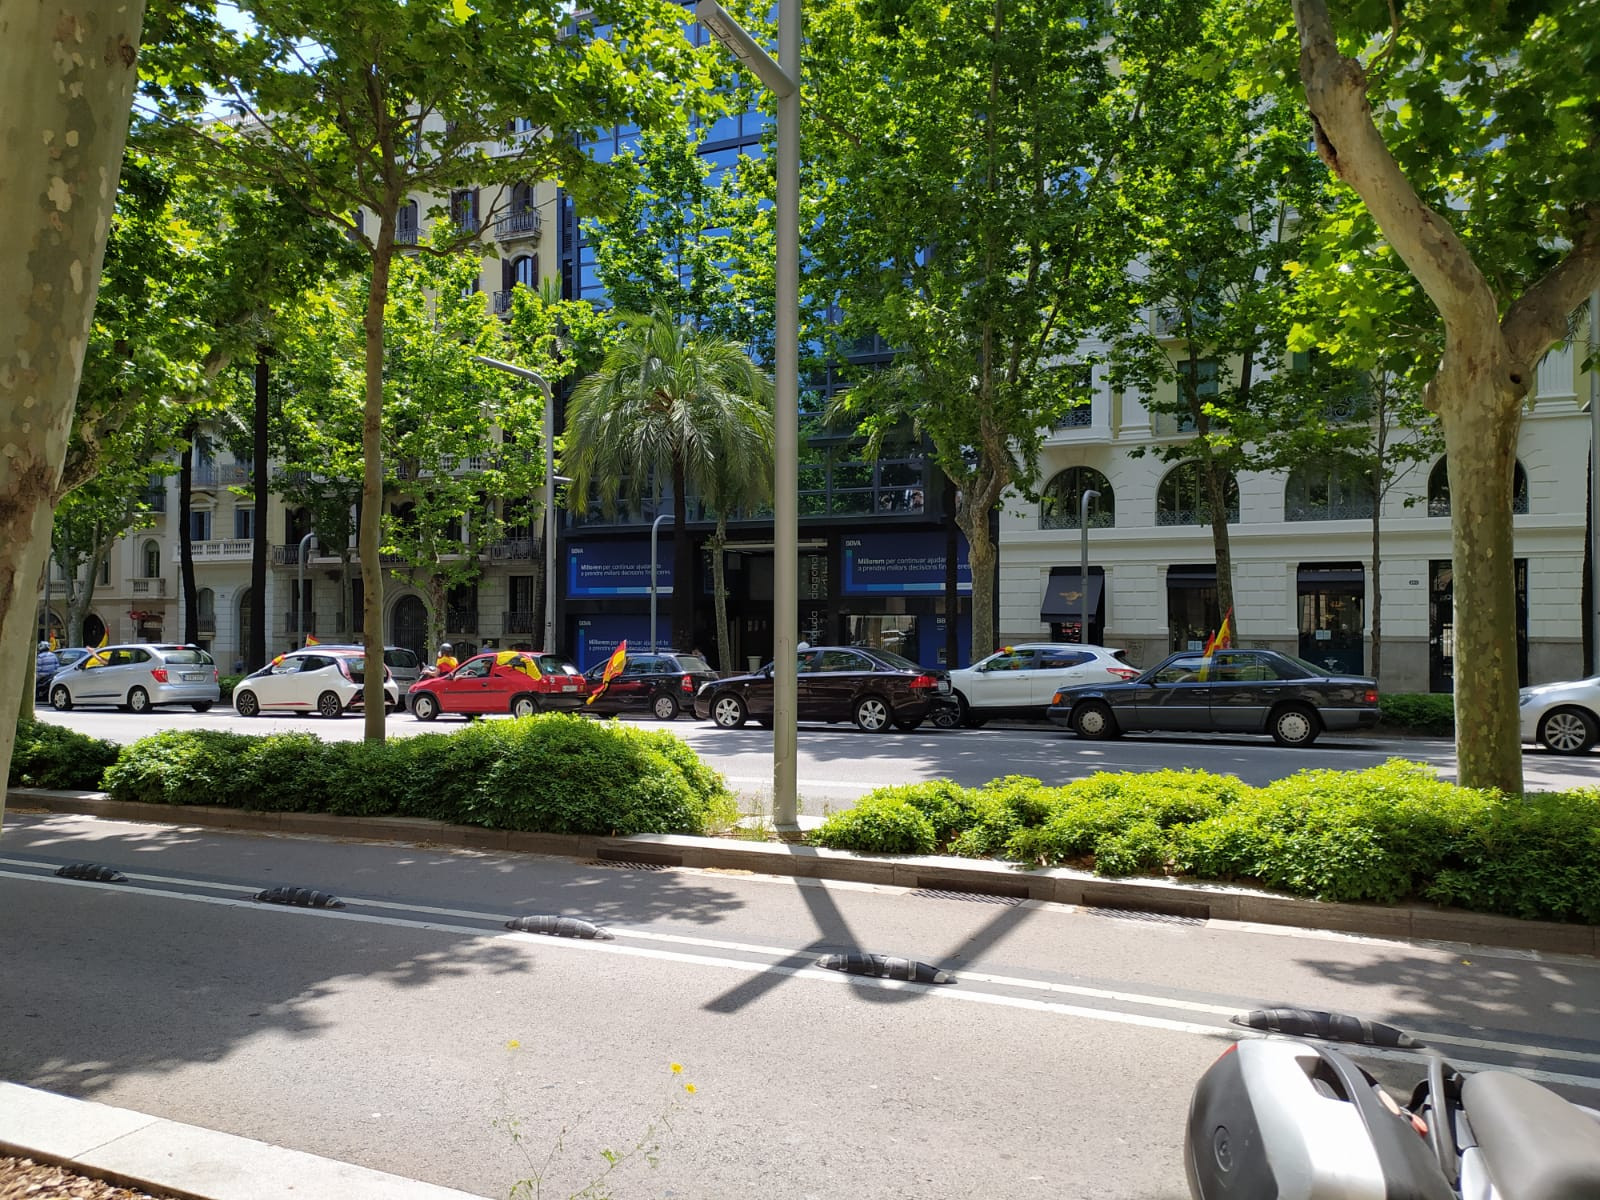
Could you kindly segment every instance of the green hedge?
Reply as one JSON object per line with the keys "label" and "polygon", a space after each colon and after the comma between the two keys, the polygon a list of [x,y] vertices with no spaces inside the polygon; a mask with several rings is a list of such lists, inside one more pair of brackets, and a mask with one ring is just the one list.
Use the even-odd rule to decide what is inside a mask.
{"label": "green hedge", "polygon": [[104,770],[117,760],[120,748],[116,744],[87,736],[47,722],[19,721],[9,774],[9,785],[68,790],[99,790]]}
{"label": "green hedge", "polygon": [[1056,788],[1015,775],[972,790],[945,783],[881,789],[827,820],[811,839],[824,846],[874,853],[949,853],[1091,869],[1102,875],[1160,874],[1223,882],[1246,882],[1329,901],[1394,903],[1422,899],[1505,915],[1600,924],[1600,789],[1518,797],[1441,782],[1430,767],[1393,758],[1382,766],[1359,772],[1305,771],[1262,788],[1198,771],[1104,774]]}
{"label": "green hedge", "polygon": [[231,704],[233,690],[245,676],[241,674],[227,674],[219,676],[220,700],[223,704]]}
{"label": "green hedge", "polygon": [[1434,693],[1407,694],[1380,694],[1379,701],[1381,727],[1444,736],[1454,734],[1453,695]]}
{"label": "green hedge", "polygon": [[430,734],[381,742],[325,742],[307,733],[256,736],[202,729],[172,730],[132,743],[104,772],[103,785],[115,799],[154,803],[218,805],[252,810],[328,812],[347,815],[403,815],[524,831],[601,834],[714,832],[730,827],[738,818],[737,806],[723,779],[669,733],[560,713],[511,721],[479,722],[453,734]]}

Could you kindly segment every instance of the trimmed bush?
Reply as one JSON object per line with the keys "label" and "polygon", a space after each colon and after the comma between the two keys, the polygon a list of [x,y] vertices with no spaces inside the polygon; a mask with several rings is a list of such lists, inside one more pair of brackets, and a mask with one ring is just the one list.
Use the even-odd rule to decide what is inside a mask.
{"label": "trimmed bush", "polygon": [[245,676],[240,674],[219,675],[220,701],[225,705],[231,704],[233,690]]}
{"label": "trimmed bush", "polygon": [[1380,724],[1385,727],[1435,735],[1452,735],[1454,731],[1453,695],[1448,694],[1428,693],[1416,694],[1379,694],[1379,705],[1381,716]]}
{"label": "trimmed bush", "polygon": [[116,744],[87,736],[47,722],[19,720],[9,773],[9,785],[68,790],[99,790],[104,770],[117,760],[120,748]]}
{"label": "trimmed bush", "polygon": [[923,812],[902,795],[887,794],[900,789],[885,789],[865,797],[853,808],[830,815],[811,837],[812,842],[829,847],[878,854],[931,854],[939,847],[933,824]]}
{"label": "trimmed bush", "polygon": [[378,743],[352,742],[324,743],[308,733],[254,736],[203,730],[168,731],[136,742],[105,773],[104,785],[116,799],[178,804],[210,804],[265,811],[314,811],[353,815],[398,814],[517,830],[570,833],[702,832],[731,825],[737,818],[736,804],[721,775],[705,766],[684,743],[666,733],[554,714],[515,721],[478,722],[450,735],[433,734]]}

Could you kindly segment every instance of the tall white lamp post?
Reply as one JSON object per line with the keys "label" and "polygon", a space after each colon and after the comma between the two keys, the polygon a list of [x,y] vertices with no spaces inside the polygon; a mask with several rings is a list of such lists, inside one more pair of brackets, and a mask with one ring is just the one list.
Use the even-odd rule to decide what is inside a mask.
{"label": "tall white lamp post", "polygon": [[555,573],[555,487],[557,480],[553,464],[554,420],[553,394],[549,383],[536,372],[486,356],[474,356],[474,361],[536,384],[541,390],[543,398],[543,438],[545,493],[544,516],[544,564],[545,584],[544,631],[541,649],[553,652],[557,650],[555,619],[556,578]]}
{"label": "tall white lamp post", "polygon": [[798,396],[799,185],[801,0],[778,0],[778,59],[776,63],[715,0],[698,0],[695,15],[777,98],[777,166],[776,175],[775,366],[774,629],[773,820],[778,828],[797,825],[797,697],[796,652],[798,613]]}

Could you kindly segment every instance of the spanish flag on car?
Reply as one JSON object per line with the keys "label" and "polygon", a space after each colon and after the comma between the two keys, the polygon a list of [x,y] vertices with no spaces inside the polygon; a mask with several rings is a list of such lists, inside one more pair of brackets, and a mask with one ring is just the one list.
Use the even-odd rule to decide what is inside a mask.
{"label": "spanish flag on car", "polygon": [[1203,654],[1208,657],[1215,651],[1231,648],[1231,607],[1219,627],[1219,628],[1206,645]]}
{"label": "spanish flag on car", "polygon": [[591,703],[602,694],[611,680],[621,673],[626,661],[626,640],[623,640],[608,660],[603,670],[599,685],[594,689],[586,699],[585,704]]}
{"label": "spanish flag on car", "polygon": [[304,645],[308,648],[317,646],[321,644],[319,639],[313,634],[307,634],[305,640]]}
{"label": "spanish flag on car", "polygon": [[530,655],[524,652],[509,650],[498,652],[495,659],[495,665],[508,667],[526,674],[530,679],[539,680],[542,676],[538,666]]}

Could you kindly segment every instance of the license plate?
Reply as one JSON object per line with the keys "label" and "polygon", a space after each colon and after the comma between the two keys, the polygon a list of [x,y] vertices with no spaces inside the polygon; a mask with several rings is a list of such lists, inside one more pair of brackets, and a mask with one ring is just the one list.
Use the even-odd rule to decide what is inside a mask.
{"label": "license plate", "polygon": [[186,682],[200,682],[207,677],[202,673],[184,673],[181,678]]}
{"label": "license plate", "polygon": [[574,693],[578,691],[577,685],[563,685],[561,689],[563,693]]}
{"label": "license plate", "polygon": [[951,690],[950,680],[946,679],[939,680],[937,689],[940,694],[948,694]]}

